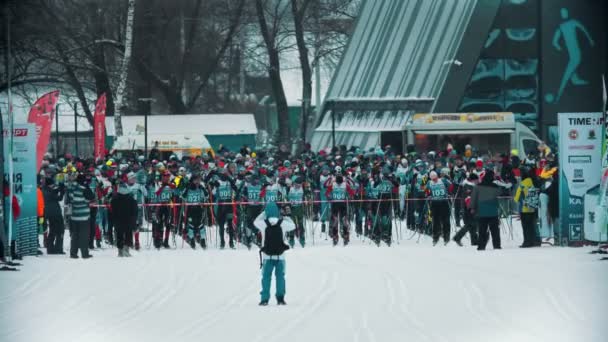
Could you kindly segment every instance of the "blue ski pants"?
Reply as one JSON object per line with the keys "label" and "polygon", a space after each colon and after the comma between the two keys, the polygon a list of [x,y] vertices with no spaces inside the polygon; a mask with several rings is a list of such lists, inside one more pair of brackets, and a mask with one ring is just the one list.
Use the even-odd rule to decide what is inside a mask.
{"label": "blue ski pants", "polygon": [[262,268],[262,279],[261,283],[262,287],[261,296],[261,300],[269,301],[270,296],[271,278],[274,269],[276,281],[276,297],[285,297],[285,268],[286,264],[285,260],[280,260],[268,259],[264,260]]}

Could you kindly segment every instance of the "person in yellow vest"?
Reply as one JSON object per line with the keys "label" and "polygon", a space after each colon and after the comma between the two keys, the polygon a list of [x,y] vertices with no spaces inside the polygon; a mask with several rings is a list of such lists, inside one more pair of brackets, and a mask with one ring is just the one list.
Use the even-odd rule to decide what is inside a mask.
{"label": "person in yellow vest", "polygon": [[540,191],[537,179],[534,171],[530,169],[523,169],[521,172],[521,176],[522,180],[514,198],[514,201],[520,205],[520,218],[522,223],[523,237],[524,241],[520,248],[538,247],[541,245],[539,236],[537,232],[537,211],[540,205],[539,200]]}
{"label": "person in yellow vest", "polygon": [[539,157],[540,159],[544,159],[551,154],[551,150],[547,145],[546,143],[541,141],[538,145]]}
{"label": "person in yellow vest", "polygon": [[473,153],[471,145],[467,144],[465,147],[465,149],[464,156],[468,159],[470,159],[473,155]]}

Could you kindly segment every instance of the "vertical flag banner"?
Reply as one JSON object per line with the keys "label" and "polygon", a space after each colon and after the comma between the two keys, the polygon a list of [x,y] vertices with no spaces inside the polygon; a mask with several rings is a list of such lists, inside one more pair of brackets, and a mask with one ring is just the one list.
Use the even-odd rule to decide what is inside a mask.
{"label": "vertical flag banner", "polygon": [[[10,183],[13,188],[13,193],[17,198],[21,211],[20,216],[13,220],[12,215],[6,215],[5,220],[12,220],[12,239],[17,241],[18,254],[25,255],[36,255],[38,248],[37,205],[36,162],[37,164],[36,143],[37,127],[33,124],[15,124],[13,131],[13,178]],[[9,146],[8,141],[10,129],[5,128],[3,133],[4,145],[4,154],[8,156],[8,150]],[[8,163],[4,163],[5,173],[5,177],[9,178],[8,167]],[[6,201],[5,205],[10,205],[10,201]],[[6,207],[4,212],[9,213]]]}
{"label": "vertical flag banner", "polygon": [[56,106],[59,96],[59,91],[57,90],[44,95],[37,100],[30,110],[28,118],[28,123],[34,124],[36,128],[36,140],[37,138],[36,147],[36,170],[40,169],[42,159],[47,150],[50,140],[51,127],[56,108]]}
{"label": "vertical flag banner", "polygon": [[604,121],[604,128],[602,136],[603,142],[602,156],[604,156],[603,165],[604,169],[608,167],[608,158],[606,157],[608,152],[608,112],[607,108],[608,96],[605,78],[602,74],[602,79],[603,95],[602,99],[603,101],[602,106],[602,110]]}
{"label": "vertical flag banner", "polygon": [[602,162],[602,173],[600,183],[599,199],[596,214],[596,223],[598,232],[607,238],[604,241],[608,240],[608,113],[607,108],[608,97],[605,78],[602,74],[603,98],[602,110],[604,121],[603,143]]}
{"label": "vertical flag banner", "polygon": [[104,157],[105,145],[105,127],[106,99],[106,95],[104,92],[98,99],[96,104],[94,116],[94,158],[96,159]]}
{"label": "vertical flag banner", "polygon": [[601,169],[601,136],[604,130],[602,113],[559,113],[558,117],[560,169],[560,228],[562,240],[560,244],[577,245],[583,244],[584,240],[598,241],[607,237],[600,235],[595,223],[596,219],[596,209],[598,201]]}

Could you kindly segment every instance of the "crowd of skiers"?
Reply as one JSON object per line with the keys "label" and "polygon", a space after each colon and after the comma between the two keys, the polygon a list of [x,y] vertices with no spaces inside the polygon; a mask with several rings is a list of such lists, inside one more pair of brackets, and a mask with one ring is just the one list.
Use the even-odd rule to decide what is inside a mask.
{"label": "crowd of skiers", "polygon": [[[395,240],[393,226],[398,222],[411,231],[432,236],[433,244],[454,242],[460,245],[465,234],[469,233],[472,244],[483,251],[490,237],[494,248],[501,248],[499,218],[518,214],[521,219],[524,236],[522,247],[535,247],[541,244],[537,220],[541,220],[542,228],[558,241],[557,221],[559,216],[557,202],[557,168],[555,155],[542,143],[536,153],[520,157],[517,150],[496,154],[476,150],[467,144],[464,151],[455,151],[449,143],[443,150],[417,153],[412,145],[400,156],[389,146],[367,150],[337,148],[313,152],[308,144],[295,156],[284,148],[277,151],[253,151],[245,146],[239,151],[211,151],[201,156],[179,158],[174,154],[165,156],[154,150],[147,158],[137,153],[110,153],[103,159],[45,156],[39,175],[40,229],[44,234],[43,244],[49,254],[64,254],[63,236],[67,226],[71,239],[69,257],[91,258],[90,250],[106,244],[117,245],[119,256],[131,256],[130,248],[142,249],[140,233],[151,225],[152,238],[150,243],[156,248],[170,248],[178,235],[193,248],[208,248],[215,233],[220,248],[235,248],[238,242],[248,247],[262,244],[262,234],[253,222],[263,211],[266,203],[277,203],[282,216],[291,218],[296,228],[287,234],[289,245],[307,245],[306,222],[320,221],[322,230],[334,244],[348,244],[353,235],[390,246]],[[216,233],[207,232],[210,227],[218,228]],[[451,237],[452,226],[458,233]]]}

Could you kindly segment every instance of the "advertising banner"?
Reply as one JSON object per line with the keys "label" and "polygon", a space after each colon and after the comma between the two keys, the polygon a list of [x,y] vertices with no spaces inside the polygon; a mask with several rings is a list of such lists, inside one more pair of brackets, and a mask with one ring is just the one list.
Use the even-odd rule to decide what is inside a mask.
{"label": "advertising banner", "polygon": [[597,229],[600,233],[603,232],[603,235],[608,237],[608,112],[606,108],[608,100],[608,95],[606,87],[606,83],[604,75],[602,76],[603,94],[603,106],[602,106],[604,122],[603,121],[605,127],[603,135],[602,170],[602,175],[600,183],[599,199],[596,214],[596,221]]}
{"label": "advertising banner", "polygon": [[34,104],[30,110],[28,117],[28,123],[34,124],[36,128],[36,138],[37,140],[36,145],[36,170],[39,170],[43,157],[47,150],[50,140],[51,127],[56,109],[56,105],[59,98],[59,91],[57,90],[46,94],[39,98]]}
{"label": "advertising banner", "polygon": [[104,157],[105,147],[105,127],[106,99],[106,95],[104,92],[99,98],[96,104],[94,116],[94,158],[96,159]]}
{"label": "advertising banner", "polygon": [[597,205],[599,197],[599,188],[601,169],[601,155],[602,113],[560,113],[558,119],[560,137],[559,142],[560,172],[560,217],[562,245],[580,245],[585,240],[598,241],[607,237],[601,237],[595,223]]}
{"label": "advertising banner", "polygon": [[515,122],[513,113],[507,112],[498,112],[494,113],[418,113],[413,115],[412,123],[418,125],[443,124],[458,124],[467,123],[473,125],[480,123],[510,123]]}
{"label": "advertising banner", "polygon": [[[12,233],[13,239],[17,241],[17,253],[23,255],[36,255],[38,249],[37,212],[37,203],[36,166],[38,161],[36,151],[36,126],[33,124],[15,124],[13,131],[13,176],[10,182],[21,209],[21,213],[12,224]],[[9,130],[5,128],[3,133],[4,145],[4,155],[9,155],[8,150],[9,146],[8,139]],[[8,208],[4,208],[6,213],[5,220],[13,220],[12,216],[8,214]],[[5,173],[5,177],[9,177],[8,163],[4,163]]]}

